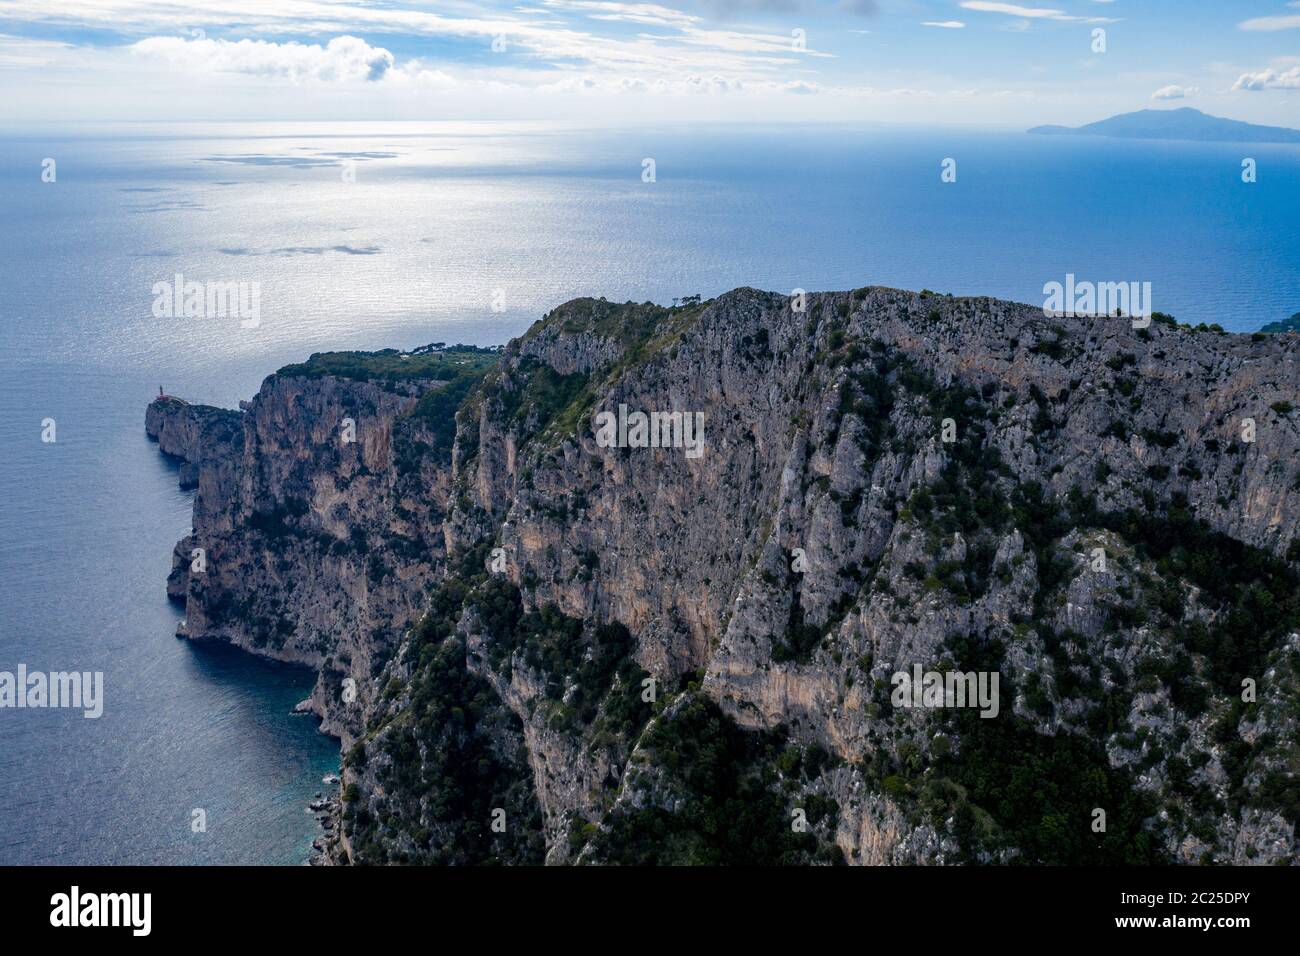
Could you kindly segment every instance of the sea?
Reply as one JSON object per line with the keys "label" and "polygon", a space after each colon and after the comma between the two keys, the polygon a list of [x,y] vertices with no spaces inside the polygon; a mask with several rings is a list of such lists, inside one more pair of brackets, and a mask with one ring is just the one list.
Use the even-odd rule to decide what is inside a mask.
{"label": "sea", "polygon": [[[573,296],[661,302],[748,286],[783,292],[881,285],[1042,303],[1049,281],[1151,282],[1152,307],[1184,321],[1249,332],[1300,310],[1300,147],[1033,136],[1016,130],[858,125],[590,127],[528,122],[362,122],[342,123],[39,125],[0,129],[0,670],[103,672],[103,716],[69,710],[0,708],[0,864],[303,864],[319,826],[305,807],[338,765],[337,744],[291,708],[311,690],[309,672],[173,637],[180,614],[164,597],[172,545],[189,530],[191,496],[142,430],[145,406],[158,391],[233,408],[277,368],[322,350],[502,343]],[[257,321],[160,311],[158,288],[178,282],[239,283],[257,293]],[[1244,159],[1254,159],[1255,182],[1242,181]]]}

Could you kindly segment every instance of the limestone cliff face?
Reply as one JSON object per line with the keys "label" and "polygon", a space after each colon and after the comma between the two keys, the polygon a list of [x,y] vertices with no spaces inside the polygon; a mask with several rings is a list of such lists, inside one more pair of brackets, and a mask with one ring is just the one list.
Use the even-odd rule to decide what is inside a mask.
{"label": "limestone cliff face", "polygon": [[159,396],[146,410],[146,434],[158,443],[162,452],[179,462],[179,480],[182,488],[196,489],[205,469],[212,478],[212,469],[219,469],[233,461],[233,454],[240,441],[241,415],[237,412],[205,406],[191,405],[183,400],[168,396]]}
{"label": "limestone cliff face", "polygon": [[443,562],[442,522],[450,486],[450,466],[412,454],[400,458],[393,445],[419,450],[429,442],[429,425],[410,416],[419,395],[444,383],[422,380],[389,383],[283,374],[269,379],[240,414],[163,399],[150,404],[146,428],[165,451],[183,458],[182,483],[192,473],[196,490],[192,533],[177,545],[169,591],[187,607],[183,637],[222,640],[262,655],[315,667],[321,674],[312,700],[327,729],[349,743],[378,673],[412,618],[422,609],[425,589]]}
{"label": "limestone cliff face", "polygon": [[[1300,338],[1235,336],[1121,319],[1047,318],[1027,305],[872,288],[793,299],[746,288],[686,309],[580,300],[562,306],[513,343],[457,407],[451,448],[416,411],[441,381],[278,373],[249,405],[237,438],[208,439],[194,407],[157,401],[149,430],[196,471],[195,533],[176,550],[190,637],[210,637],[321,668],[315,703],[345,741],[344,814],[335,860],[730,861],[739,850],[691,821],[718,810],[700,780],[734,794],[736,826],[769,862],[935,863],[990,860],[1295,862],[1296,676],[1300,647],[1295,541],[1300,538]],[[1003,691],[998,717],[896,706],[892,676],[912,669],[996,671]],[[594,416],[623,410],[703,415],[703,447],[604,447]],[[1023,795],[1009,778],[1018,764],[1061,775],[1059,795]],[[205,548],[206,571],[186,572],[193,547]],[[1090,827],[1098,807],[1110,815],[1105,838]],[[354,420],[356,442],[339,440],[342,419]],[[696,754],[699,737],[726,743]]]}

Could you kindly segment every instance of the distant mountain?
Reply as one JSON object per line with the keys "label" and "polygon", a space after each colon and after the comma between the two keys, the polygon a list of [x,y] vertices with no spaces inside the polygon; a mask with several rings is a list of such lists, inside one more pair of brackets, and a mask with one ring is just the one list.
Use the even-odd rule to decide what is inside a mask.
{"label": "distant mountain", "polygon": [[1193,108],[1162,110],[1146,109],[1120,115],[1078,127],[1048,125],[1031,128],[1027,132],[1035,134],[1078,135],[1095,135],[1124,138],[1169,139],[1192,140],[1206,142],[1241,142],[1300,143],[1300,130],[1281,127],[1265,126],[1211,116]]}
{"label": "distant mountain", "polygon": [[1282,321],[1270,323],[1263,326],[1260,330],[1261,332],[1270,333],[1300,332],[1300,312],[1297,312],[1288,319]]}

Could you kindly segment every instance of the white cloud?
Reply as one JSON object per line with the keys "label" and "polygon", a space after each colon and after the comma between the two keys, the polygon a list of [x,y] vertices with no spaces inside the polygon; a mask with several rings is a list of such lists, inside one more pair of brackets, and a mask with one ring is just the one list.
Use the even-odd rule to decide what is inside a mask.
{"label": "white cloud", "polygon": [[691,76],[686,78],[685,83],[687,91],[698,93],[725,93],[738,92],[744,87],[740,81],[726,78],[719,75],[715,75],[711,77]]}
{"label": "white cloud", "polygon": [[540,91],[546,93],[584,93],[597,92],[602,89],[602,84],[596,78],[585,75],[579,76],[567,77],[556,82],[536,87]]}
{"label": "white cloud", "polygon": [[[544,93],[625,94],[673,95],[694,94],[734,94],[756,90],[782,91],[798,85],[794,83],[784,84],[765,82],[751,86],[738,78],[724,76],[720,74],[706,75],[693,74],[677,80],[657,79],[648,81],[640,77],[611,77],[582,74],[569,76],[551,82],[538,85],[522,78],[520,83],[502,83],[500,89],[517,91],[534,90]],[[813,87],[817,84],[803,84]]]}
{"label": "white cloud", "polygon": [[1244,73],[1237,79],[1232,88],[1233,91],[1257,91],[1281,89],[1285,90],[1300,89],[1300,65],[1287,70],[1276,70],[1269,68],[1251,73]]}
{"label": "white cloud", "polygon": [[282,77],[298,82],[309,80],[324,82],[375,81],[383,78],[392,68],[395,62],[392,53],[381,47],[373,47],[360,38],[352,36],[336,36],[323,46],[293,42],[282,43],[245,39],[234,41],[157,36],[144,39],[132,45],[131,50],[141,56],[162,60],[173,66],[199,73],[234,73]]}
{"label": "white cloud", "polygon": [[1032,20],[1037,19],[1065,21],[1106,22],[1116,22],[1112,19],[1100,17],[1085,17],[1069,15],[1062,10],[1051,8],[1031,7],[999,2],[985,2],[985,0],[966,0],[959,5],[965,9],[981,12],[999,13]]}
{"label": "white cloud", "polygon": [[545,6],[560,10],[581,13],[592,19],[615,22],[629,22],[657,26],[686,26],[699,21],[699,17],[657,4],[612,2],[608,0],[540,0]]}
{"label": "white cloud", "polygon": [[[436,12],[394,4],[372,5],[349,0],[173,0],[63,0],[57,12],[48,0],[0,0],[0,16],[37,23],[75,23],[84,27],[142,34],[186,33],[197,24],[229,24],[244,33],[269,35],[369,35],[438,36],[487,45],[499,36],[506,40],[509,52],[525,52],[553,63],[581,63],[609,71],[658,68],[664,74],[709,69],[744,70],[743,56],[734,58],[676,55],[666,57],[654,37],[602,35],[568,25],[486,11],[471,2],[448,4],[466,14]],[[650,4],[622,4],[610,2],[603,16],[635,15],[637,8],[676,13],[668,8]]]}
{"label": "white cloud", "polygon": [[389,71],[385,76],[385,81],[396,86],[407,86],[425,89],[447,89],[460,85],[457,79],[440,70],[426,68],[413,60],[395,69]]}
{"label": "white cloud", "polygon": [[1300,29],[1300,15],[1287,15],[1256,18],[1244,21],[1238,25],[1240,29],[1248,31],[1258,31],[1271,32],[1292,29]]}
{"label": "white cloud", "polygon": [[1195,86],[1168,85],[1158,89],[1152,93],[1151,98],[1155,100],[1167,100],[1188,98],[1194,96],[1199,92],[1199,88]]}
{"label": "white cloud", "polygon": [[0,68],[23,68],[27,69],[47,66],[60,60],[66,54],[75,48],[70,44],[57,41],[36,40],[29,38],[0,34]]}
{"label": "white cloud", "polygon": [[[1245,20],[1238,24],[1239,30],[1271,32],[1300,28],[1300,14],[1258,17]],[[1286,5],[1294,8],[1300,6],[1300,2],[1291,2]]]}
{"label": "white cloud", "polygon": [[[962,32],[958,45],[980,29],[1077,30],[1095,14],[1119,14],[1126,7],[1083,0],[880,2],[881,26],[866,30],[847,18],[847,0],[430,0],[0,0],[0,31],[40,35],[41,40],[0,37],[0,74],[14,95],[0,102],[0,115],[93,117],[199,115],[219,117],[368,115],[445,116],[596,116],[624,122],[631,98],[646,116],[735,118],[867,116],[884,120],[962,122],[1081,121],[1150,96],[1158,85],[1191,79],[1175,62],[1155,62],[1145,75],[1113,77],[1114,86],[1084,89],[1072,78],[1037,65],[1042,50],[1026,43],[1022,58],[1008,63],[1026,89],[998,92],[1011,79],[984,77],[985,63],[937,63],[904,45],[942,37],[916,33],[915,27]],[[1295,89],[1294,61],[1269,55],[1195,73],[1210,88],[1223,93],[1240,77],[1238,89]],[[1285,93],[1239,99],[1255,121],[1283,121],[1288,99]],[[1300,7],[1275,0],[1261,10],[1300,15]],[[785,14],[815,12],[825,19],[805,21]],[[723,22],[712,14],[724,7],[736,16]],[[807,26],[806,47],[790,31]],[[491,52],[496,37],[504,39],[505,53]],[[455,97],[429,93],[455,87]],[[1105,58],[1089,58],[1095,73]]]}

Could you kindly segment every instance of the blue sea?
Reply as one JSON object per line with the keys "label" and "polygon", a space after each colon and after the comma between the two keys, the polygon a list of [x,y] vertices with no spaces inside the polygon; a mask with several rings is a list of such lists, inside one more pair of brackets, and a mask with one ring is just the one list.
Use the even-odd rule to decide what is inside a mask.
{"label": "blue sea", "polygon": [[[0,863],[302,863],[317,829],[305,806],[337,764],[337,745],[290,709],[312,686],[309,673],[173,638],[178,615],[163,592],[173,543],[189,529],[190,498],[143,432],[143,408],[160,387],[193,401],[233,406],[276,368],[319,350],[505,341],[557,304],[578,295],[660,302],[747,285],[780,291],[885,285],[1040,302],[1051,280],[1151,281],[1154,308],[1187,321],[1246,331],[1300,312],[1300,148],[1038,137],[1012,131],[807,126],[601,130],[528,123],[360,123],[35,127],[0,132],[0,669],[104,671],[105,714],[0,709]],[[153,286],[180,274],[188,281],[258,282],[261,323],[249,329],[234,318],[155,318]],[[1256,159],[1258,182],[1241,182],[1241,160]],[[207,810],[207,833],[191,832],[192,809]],[[956,159],[957,182],[940,182],[943,159]],[[57,441],[41,442],[42,420],[55,419]],[[54,159],[54,182],[41,180],[44,160]]]}

